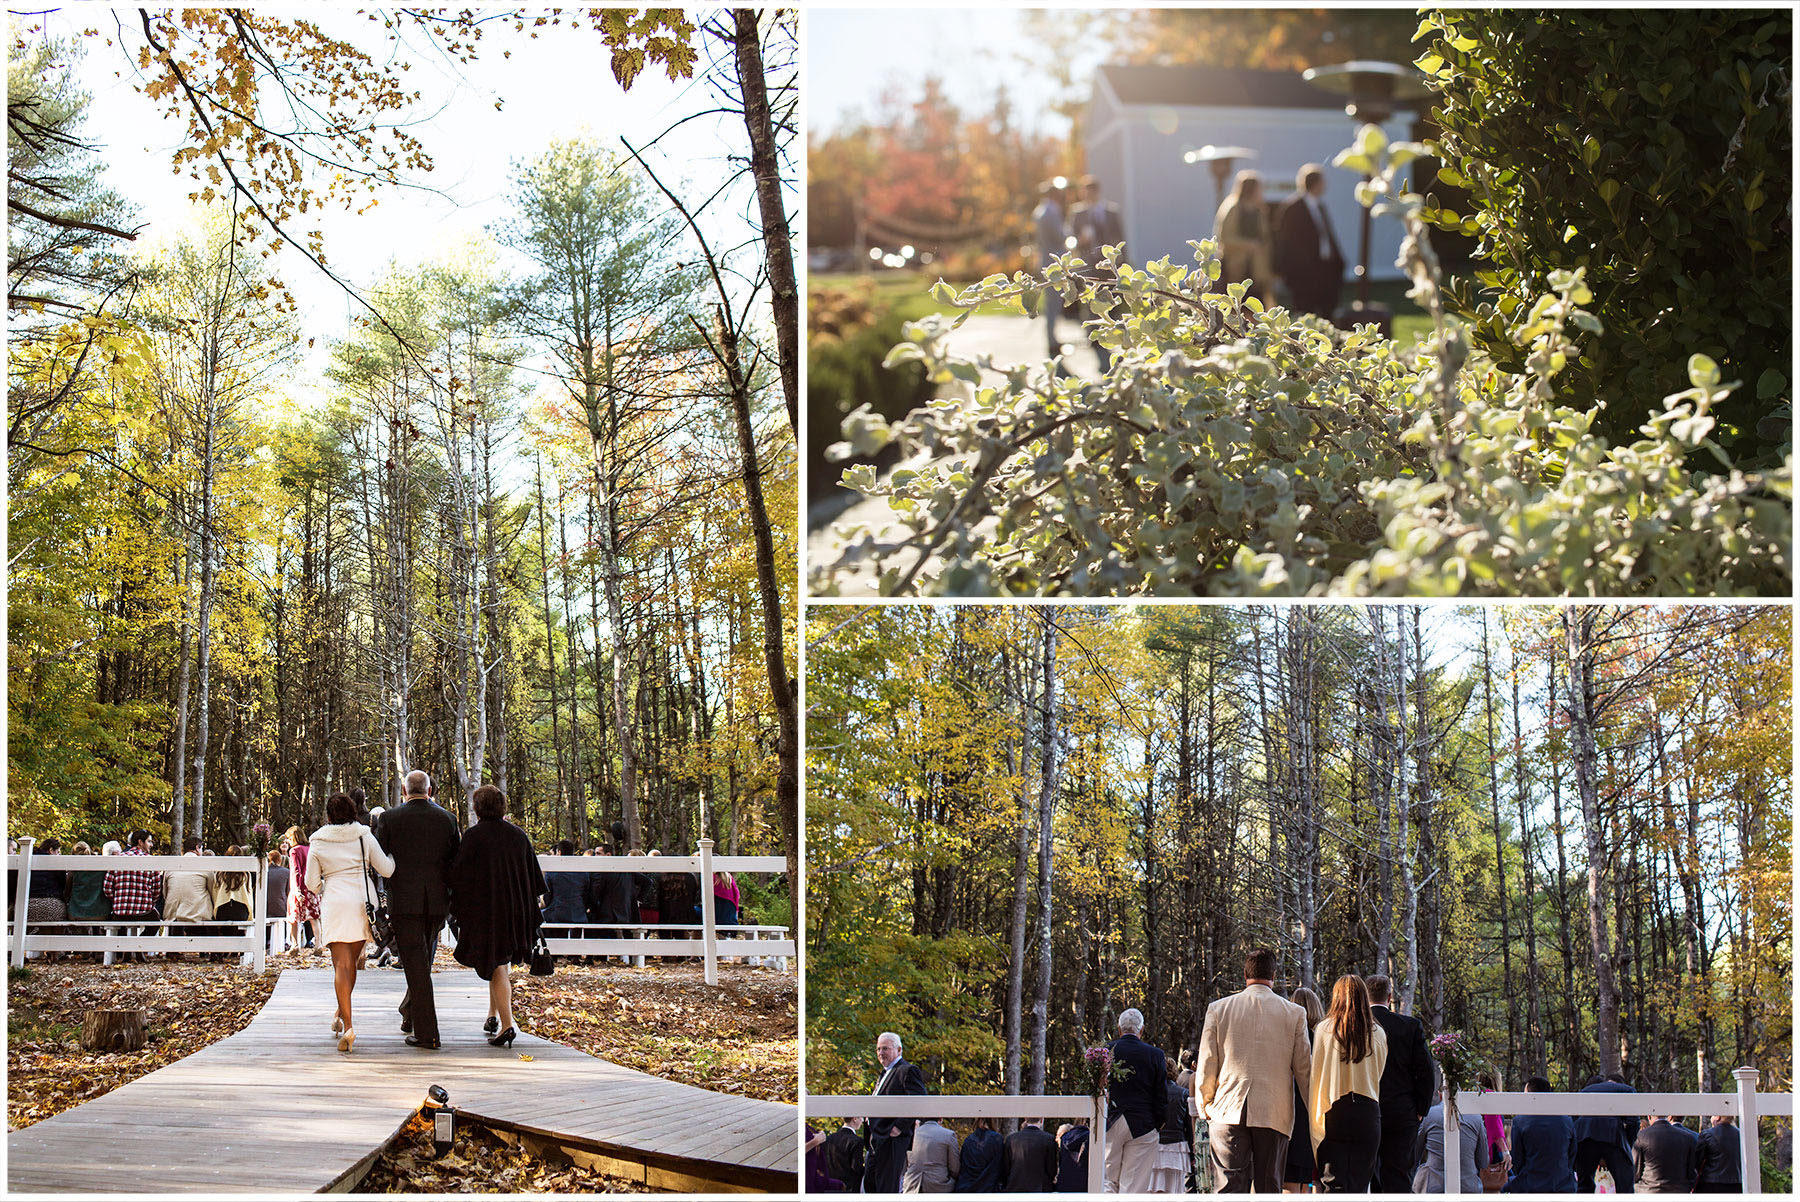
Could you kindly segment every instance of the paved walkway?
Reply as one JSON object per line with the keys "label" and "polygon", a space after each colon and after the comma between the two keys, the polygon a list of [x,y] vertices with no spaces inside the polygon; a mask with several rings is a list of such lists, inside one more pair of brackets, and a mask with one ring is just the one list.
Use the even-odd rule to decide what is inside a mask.
{"label": "paved walkway", "polygon": [[487,986],[468,970],[437,973],[434,982],[445,1047],[435,1052],[409,1048],[399,1031],[396,1007],[405,987],[399,971],[365,971],[356,988],[357,1042],[353,1054],[339,1055],[328,1029],[334,1007],[330,971],[291,970],[284,972],[267,1004],[245,1030],[89,1102],[8,1136],[7,1186],[10,1193],[188,1192],[287,1193],[354,1189],[388,1140],[420,1106],[430,1085],[443,1085],[458,1112],[554,1145],[653,1188],[698,1190],[751,1189],[791,1192],[797,1188],[797,1108],[719,1094],[640,1073],[521,1032],[511,1050],[489,1047],[479,1030],[486,1015]]}
{"label": "paved walkway", "polygon": [[[1032,364],[1048,370],[1049,355],[1043,321],[1023,317],[977,314],[951,335],[949,345],[954,352],[971,358],[990,353],[1001,366]],[[872,525],[884,539],[902,537],[906,531],[895,522],[886,498],[861,499],[844,508],[841,491],[816,506],[809,516],[807,562],[809,574],[817,566],[835,561],[847,542],[839,527]],[[1099,378],[1098,360],[1078,323],[1064,317],[1056,328],[1065,348],[1063,362],[1067,371],[1085,378]],[[866,564],[839,579],[841,594],[847,597],[876,596],[876,571]],[[1001,372],[984,373],[984,382],[998,384],[1005,380]],[[832,432],[814,432],[813,437],[824,437]],[[902,559],[910,567],[911,552]]]}

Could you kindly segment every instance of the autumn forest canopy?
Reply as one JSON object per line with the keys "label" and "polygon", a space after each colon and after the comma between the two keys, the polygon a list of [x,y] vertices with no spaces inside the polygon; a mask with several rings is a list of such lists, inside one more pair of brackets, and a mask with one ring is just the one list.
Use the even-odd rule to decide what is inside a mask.
{"label": "autumn forest canopy", "polygon": [[[429,770],[456,814],[477,784],[498,784],[537,843],[567,837],[585,849],[623,821],[633,845],[680,854],[708,835],[725,851],[793,852],[792,652],[795,481],[792,389],[783,384],[763,234],[780,216],[794,92],[792,14],[594,11],[571,16],[380,14],[342,37],[247,9],[134,13],[129,24],[61,40],[19,21],[9,56],[9,833],[102,841],[138,825],[224,850],[257,823],[318,825],[329,792],[361,785],[374,805],[398,796],[397,762]],[[541,37],[585,38],[622,88],[642,73],[704,79],[721,136],[747,144],[736,165],[697,183],[653,153],[641,160],[597,118],[587,133],[551,138],[523,111],[508,178],[481,183],[504,196],[504,214],[473,241],[441,241],[427,261],[364,265],[360,279],[336,257],[322,209],[359,211],[418,187],[453,128],[414,120],[407,54],[428,53],[470,72]],[[144,223],[133,197],[114,191],[79,68],[97,55],[130,60],[141,103],[188,129],[171,165],[191,179],[194,217],[184,230]],[[295,279],[324,274],[353,318],[343,337],[319,337],[293,298]]]}
{"label": "autumn forest canopy", "polygon": [[809,756],[809,1078],[821,1094],[867,1090],[874,1035],[897,1030],[935,1093],[1082,1093],[1081,1049],[1111,1037],[1120,1011],[1142,1009],[1146,1039],[1170,1052],[1196,1046],[1207,1004],[1241,987],[1244,953],[1257,944],[1276,949],[1278,989],[1307,985],[1325,997],[1339,974],[1384,972],[1429,1032],[1466,1031],[1509,1089],[1540,1073],[1564,1090],[1619,1070],[1640,1090],[1729,1090],[1734,1066],[1758,1067],[1765,1088],[1787,1089],[1792,1051],[1790,613],[1780,607],[1369,607],[899,607],[810,620],[808,656]]}

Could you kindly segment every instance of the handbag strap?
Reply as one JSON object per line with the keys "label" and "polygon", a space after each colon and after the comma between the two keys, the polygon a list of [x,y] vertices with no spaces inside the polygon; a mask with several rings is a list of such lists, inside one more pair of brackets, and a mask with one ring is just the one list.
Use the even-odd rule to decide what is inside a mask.
{"label": "handbag strap", "polygon": [[359,838],[359,848],[363,853],[363,862],[366,903],[372,907],[378,907],[379,903],[369,879],[372,868],[368,856],[366,845],[364,841],[364,838]]}

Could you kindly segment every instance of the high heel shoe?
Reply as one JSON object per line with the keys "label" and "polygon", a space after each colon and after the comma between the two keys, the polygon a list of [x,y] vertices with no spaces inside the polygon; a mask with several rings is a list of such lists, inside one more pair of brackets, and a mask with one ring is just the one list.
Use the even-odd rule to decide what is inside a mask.
{"label": "high heel shoe", "polygon": [[484,1021],[483,1030],[484,1034],[491,1036],[498,1032],[498,1020],[496,1016],[491,1016]]}
{"label": "high heel shoe", "polygon": [[339,1016],[334,1016],[331,1028],[333,1036],[341,1035],[346,1028],[343,1019]]}
{"label": "high heel shoe", "polygon": [[515,1039],[517,1033],[515,1027],[509,1026],[503,1031],[488,1038],[487,1042],[492,1046],[509,1048]]}
{"label": "high heel shoe", "polygon": [[348,1054],[353,1050],[355,1035],[353,1028],[346,1027],[339,1036],[337,1046],[340,1053]]}

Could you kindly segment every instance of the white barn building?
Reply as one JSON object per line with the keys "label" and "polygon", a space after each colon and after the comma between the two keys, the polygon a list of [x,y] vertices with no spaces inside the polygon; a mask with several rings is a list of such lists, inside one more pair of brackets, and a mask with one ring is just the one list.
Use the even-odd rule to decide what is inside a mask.
{"label": "white barn building", "polygon": [[[1348,264],[1344,300],[1352,300],[1362,212],[1353,195],[1358,176],[1330,165],[1333,156],[1352,142],[1355,127],[1344,111],[1345,98],[1312,86],[1295,73],[1244,68],[1106,65],[1097,72],[1086,135],[1086,169],[1100,180],[1106,198],[1119,203],[1131,260],[1139,265],[1164,256],[1189,265],[1193,254],[1186,242],[1212,237],[1216,210],[1214,177],[1209,165],[1187,163],[1183,155],[1207,145],[1254,148],[1258,157],[1233,166],[1259,171],[1272,206],[1292,193],[1296,172],[1308,161],[1327,167],[1326,206]],[[1373,221],[1369,262],[1372,279],[1399,278],[1395,262],[1402,236],[1399,220],[1388,215]],[[1416,113],[1402,108],[1382,127],[1391,140],[1410,139]]]}

